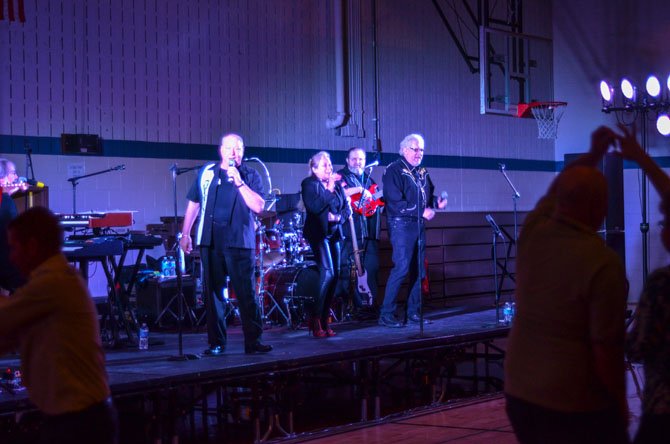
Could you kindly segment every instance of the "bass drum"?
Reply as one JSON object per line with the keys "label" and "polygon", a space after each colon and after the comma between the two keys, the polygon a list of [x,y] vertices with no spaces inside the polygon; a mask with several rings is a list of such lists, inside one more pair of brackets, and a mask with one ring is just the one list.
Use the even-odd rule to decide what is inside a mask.
{"label": "bass drum", "polygon": [[295,330],[306,323],[307,315],[311,310],[315,298],[318,294],[319,274],[316,264],[312,262],[305,262],[300,264],[284,267],[277,267],[269,269],[264,276],[264,288],[288,315],[288,325]]}

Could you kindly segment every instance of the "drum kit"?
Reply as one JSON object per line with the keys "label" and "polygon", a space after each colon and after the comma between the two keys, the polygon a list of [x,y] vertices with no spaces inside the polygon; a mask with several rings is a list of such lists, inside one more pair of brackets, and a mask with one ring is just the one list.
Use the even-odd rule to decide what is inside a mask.
{"label": "drum kit", "polygon": [[269,323],[285,324],[293,328],[299,327],[305,320],[305,314],[309,305],[318,291],[319,274],[315,263],[309,260],[311,249],[302,234],[302,215],[296,212],[293,217],[294,223],[284,223],[273,215],[264,214],[270,221],[271,228],[266,228],[266,222],[261,219],[256,232],[256,293],[264,322]]}
{"label": "drum kit", "polygon": [[260,159],[253,157],[246,160],[246,164],[259,172],[263,181],[265,193],[265,209],[256,217],[256,259],[255,263],[256,295],[264,324],[287,325],[292,328],[299,328],[306,320],[306,313],[318,291],[319,274],[315,262],[310,260],[311,250],[302,230],[305,218],[299,193],[293,194],[279,194],[273,191],[269,171]]}

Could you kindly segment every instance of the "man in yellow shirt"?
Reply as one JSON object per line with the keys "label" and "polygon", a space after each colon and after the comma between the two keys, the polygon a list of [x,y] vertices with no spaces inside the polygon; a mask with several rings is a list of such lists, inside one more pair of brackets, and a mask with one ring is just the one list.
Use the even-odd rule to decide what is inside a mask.
{"label": "man in yellow shirt", "polygon": [[111,402],[96,310],[84,281],[78,272],[68,264],[61,251],[63,234],[57,218],[47,208],[35,207],[28,210],[9,223],[7,232],[10,259],[28,281],[11,296],[0,298],[0,353],[19,349],[23,378],[30,400],[46,415],[41,432],[44,443],[65,443],[82,442],[114,444],[118,441],[116,412]]}

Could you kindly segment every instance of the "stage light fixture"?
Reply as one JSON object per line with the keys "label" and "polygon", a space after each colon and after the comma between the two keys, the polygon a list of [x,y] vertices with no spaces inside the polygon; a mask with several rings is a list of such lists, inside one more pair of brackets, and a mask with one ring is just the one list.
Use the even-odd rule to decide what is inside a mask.
{"label": "stage light fixture", "polygon": [[[600,90],[601,96],[604,101],[608,103],[611,103],[613,98],[613,88],[604,80],[600,82]],[[670,86],[670,76],[668,81]]]}
{"label": "stage light fixture", "polygon": [[659,96],[661,89],[660,83],[658,79],[655,75],[651,75],[647,78],[646,85],[646,90],[649,96],[656,98]]}
{"label": "stage light fixture", "polygon": [[[629,79],[623,78],[620,84],[621,95],[616,94],[604,80],[600,82],[600,91],[603,101],[601,111],[607,114],[613,114],[620,125],[635,126],[639,129],[641,144],[644,151],[648,151],[648,124],[656,115],[656,127],[659,133],[665,136],[670,136],[670,92],[662,92],[659,78],[654,75],[648,75],[645,86],[645,93],[637,95],[637,89]],[[640,230],[642,234],[642,262],[643,280],[647,280],[648,272],[648,253],[649,249],[648,224],[646,207],[647,197],[647,181],[646,174],[642,172],[643,178],[641,182],[642,220],[640,224]],[[670,89],[670,74],[665,81],[669,91]]]}
{"label": "stage light fixture", "polygon": [[636,89],[633,85],[629,79],[625,78],[621,80],[621,91],[625,98],[631,101],[634,101],[636,96]]}
{"label": "stage light fixture", "polygon": [[664,135],[670,135],[670,74],[664,81],[669,91],[663,91],[659,77],[654,74],[649,74],[646,79],[644,92],[640,93],[631,78],[623,77],[618,87],[612,87],[611,83],[606,80],[601,80],[599,84],[600,93],[602,98],[602,106],[601,111],[605,113],[614,113],[619,123],[629,124],[631,118],[625,118],[624,115],[630,115],[636,120],[640,115],[643,121],[652,120],[656,117],[657,129]]}
{"label": "stage light fixture", "polygon": [[657,129],[662,136],[666,136],[670,135],[670,117],[666,114],[662,114],[658,116],[656,124]]}

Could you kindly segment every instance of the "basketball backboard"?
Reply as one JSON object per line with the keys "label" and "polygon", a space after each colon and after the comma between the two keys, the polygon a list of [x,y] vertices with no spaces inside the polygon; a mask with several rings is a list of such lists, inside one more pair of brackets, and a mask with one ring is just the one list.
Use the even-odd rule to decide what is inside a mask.
{"label": "basketball backboard", "polygon": [[526,34],[522,34],[481,26],[479,43],[480,77],[480,114],[498,114],[516,116],[518,103],[526,103],[534,101],[553,101],[553,48],[551,39]]}

